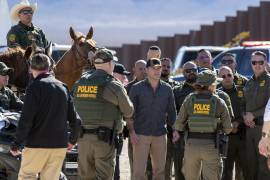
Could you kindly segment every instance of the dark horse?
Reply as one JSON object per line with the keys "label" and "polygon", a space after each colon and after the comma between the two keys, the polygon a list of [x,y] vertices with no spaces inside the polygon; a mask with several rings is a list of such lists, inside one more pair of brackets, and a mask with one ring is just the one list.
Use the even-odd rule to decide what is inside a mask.
{"label": "dark horse", "polygon": [[[75,33],[73,29],[74,28],[70,27],[70,35],[73,41],[73,44],[70,50],[65,53],[58,62],[53,69],[55,74],[56,78],[62,81],[68,85],[69,89],[71,89],[73,85],[79,78],[82,72],[85,67],[90,66],[90,62],[88,59],[89,55],[91,57],[97,49],[95,41],[92,38],[93,34],[93,30],[92,26],[86,36],[79,32]],[[29,63],[28,61],[31,56],[36,53],[44,53],[50,56],[51,52],[51,47],[44,50],[35,46],[31,46],[24,50],[20,47],[12,48],[8,48],[8,50],[0,55],[0,61],[4,62],[8,66],[14,69],[14,73],[10,78],[10,83],[20,88],[25,88],[28,83],[30,78],[29,69]]]}

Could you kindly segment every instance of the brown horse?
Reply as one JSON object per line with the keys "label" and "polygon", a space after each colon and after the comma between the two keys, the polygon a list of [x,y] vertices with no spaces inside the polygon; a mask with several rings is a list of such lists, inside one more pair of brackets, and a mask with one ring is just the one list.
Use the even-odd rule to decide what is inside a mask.
{"label": "brown horse", "polygon": [[[70,35],[73,40],[73,44],[70,50],[67,51],[61,58],[55,66],[54,71],[56,78],[62,81],[68,85],[69,89],[71,89],[73,85],[79,78],[82,72],[85,67],[90,66],[89,57],[93,56],[93,55],[97,48],[95,42],[92,38],[93,34],[93,28],[91,27],[86,37],[81,33],[75,33],[72,27],[70,27]],[[45,50],[39,48],[35,46],[31,46],[24,50],[18,47],[14,48],[10,48],[5,52],[0,55],[0,60],[7,64],[10,67],[14,69],[14,75],[11,76],[10,80],[10,84],[14,84],[16,86],[21,88],[25,88],[28,84],[30,75],[29,74],[29,65],[28,60],[33,54],[38,53],[44,53],[50,56],[51,52],[51,46]]]}
{"label": "brown horse", "polygon": [[24,89],[27,85],[29,81],[30,77],[28,66],[29,66],[27,60],[26,62],[25,54],[25,50],[19,47],[14,47],[16,48],[8,48],[5,52],[0,54],[0,61],[5,63],[6,65],[14,70],[12,74],[10,74],[10,78],[9,82],[10,84],[15,86],[18,88]]}
{"label": "brown horse", "polygon": [[[52,47],[51,42],[48,47],[44,49],[37,47],[34,43],[31,48],[28,48],[25,50],[18,46],[14,48],[9,48],[4,52],[0,54],[0,62],[4,62],[7,66],[13,69],[13,73],[10,74],[9,84],[13,85],[17,87],[17,89],[25,89],[25,88],[28,84],[31,76],[29,73],[29,64],[28,60],[30,56],[33,52],[34,49],[34,53],[42,53],[47,54],[50,58],[51,56],[51,51]],[[51,61],[53,61],[52,58]]]}
{"label": "brown horse", "polygon": [[70,50],[65,53],[57,63],[54,71],[56,78],[63,82],[65,82],[70,90],[75,82],[78,80],[82,73],[83,69],[90,65],[89,57],[92,57],[97,49],[95,41],[92,39],[93,33],[93,28],[91,27],[87,35],[88,36],[85,36],[81,33],[75,33],[72,27],[70,27],[70,36],[73,40],[73,44]]}

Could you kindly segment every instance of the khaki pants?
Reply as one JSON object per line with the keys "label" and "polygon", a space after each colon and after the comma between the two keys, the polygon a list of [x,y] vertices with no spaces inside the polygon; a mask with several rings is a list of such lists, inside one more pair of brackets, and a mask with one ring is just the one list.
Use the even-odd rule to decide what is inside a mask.
{"label": "khaki pants", "polygon": [[61,170],[66,153],[67,149],[65,148],[24,148],[22,154],[22,160],[18,179],[21,180],[36,180],[37,178],[37,174],[40,173],[40,179],[43,180],[59,180],[59,178]]}
{"label": "khaki pants", "polygon": [[214,140],[200,139],[188,139],[186,144],[185,147],[183,172],[186,180],[198,180],[201,176],[201,170],[202,172],[202,179],[207,180],[219,180],[220,178],[220,168],[221,170],[220,157],[218,151],[214,144]]}
{"label": "khaki pants", "polygon": [[153,180],[164,180],[165,178],[165,173],[166,151],[166,135],[158,136],[150,136],[138,135],[139,139],[139,143],[134,146],[133,147],[133,179],[136,180],[143,180],[145,177],[146,166],[149,153],[150,153],[152,163],[153,173]]}
{"label": "khaki pants", "polygon": [[79,162],[79,172],[80,180],[94,180],[98,179],[105,180],[112,180],[114,171],[115,157],[116,152],[115,151],[115,147],[110,145],[109,144],[102,141],[98,140],[96,135],[90,134],[84,134],[83,138],[80,138],[78,142]]}

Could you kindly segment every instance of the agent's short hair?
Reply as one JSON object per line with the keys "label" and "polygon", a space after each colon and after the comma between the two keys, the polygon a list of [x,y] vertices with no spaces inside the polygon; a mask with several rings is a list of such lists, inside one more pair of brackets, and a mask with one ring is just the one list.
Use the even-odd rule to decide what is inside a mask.
{"label": "agent's short hair", "polygon": [[211,56],[211,52],[208,50],[204,49],[200,49],[197,53],[198,56],[200,54],[198,53],[204,52],[208,54],[210,56]]}
{"label": "agent's short hair", "polygon": [[169,58],[165,57],[166,58],[161,58],[160,61],[162,62],[163,61],[167,61],[171,62],[173,61]]}
{"label": "agent's short hair", "polygon": [[161,51],[161,50],[158,46],[154,45],[155,46],[152,46],[148,49],[151,50]]}
{"label": "agent's short hair", "polygon": [[41,71],[49,69],[49,68],[51,64],[49,57],[47,55],[40,53],[36,53],[38,54],[34,54],[31,58],[30,61],[30,65],[31,69],[32,69],[36,70]]}
{"label": "agent's short hair", "polygon": [[228,53],[230,52],[226,53],[222,56],[224,57],[227,56],[229,56],[235,59],[235,55],[232,53]]}
{"label": "agent's short hair", "polygon": [[266,59],[267,61],[267,56],[264,52],[260,51],[256,51],[252,53],[251,57],[255,56],[256,55],[263,56],[265,61]]}

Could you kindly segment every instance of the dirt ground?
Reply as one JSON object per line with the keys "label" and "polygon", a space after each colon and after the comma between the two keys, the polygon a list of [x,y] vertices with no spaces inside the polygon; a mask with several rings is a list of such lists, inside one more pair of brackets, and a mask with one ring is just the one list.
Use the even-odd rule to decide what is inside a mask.
{"label": "dirt ground", "polygon": [[130,168],[129,164],[128,151],[128,147],[127,149],[128,145],[127,140],[125,140],[124,143],[122,153],[120,157],[120,179],[123,180],[130,180]]}

